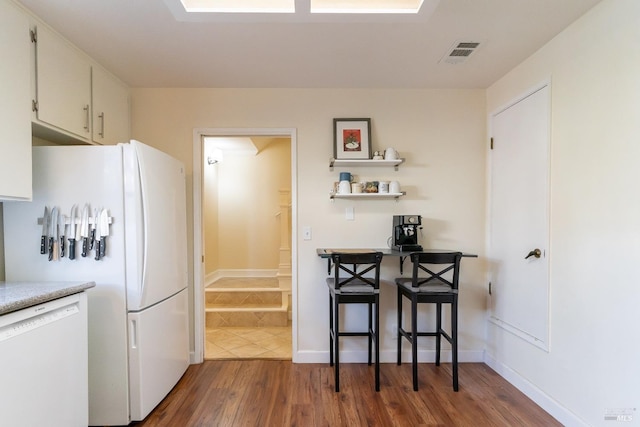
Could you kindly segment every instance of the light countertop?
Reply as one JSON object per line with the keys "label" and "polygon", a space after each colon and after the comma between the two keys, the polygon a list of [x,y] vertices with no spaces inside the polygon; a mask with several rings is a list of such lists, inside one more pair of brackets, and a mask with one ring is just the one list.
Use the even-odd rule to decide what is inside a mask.
{"label": "light countertop", "polygon": [[95,286],[95,282],[9,282],[0,282],[0,315],[6,314],[15,311],[84,291]]}

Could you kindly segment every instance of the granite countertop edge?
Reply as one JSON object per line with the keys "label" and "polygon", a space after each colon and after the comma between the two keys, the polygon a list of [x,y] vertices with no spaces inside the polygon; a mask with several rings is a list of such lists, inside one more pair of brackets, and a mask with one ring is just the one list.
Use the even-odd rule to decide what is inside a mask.
{"label": "granite countertop edge", "polygon": [[66,282],[28,282],[8,281],[6,282],[0,282],[0,315],[2,315],[71,295],[82,292],[95,286],[95,282],[72,281]]}

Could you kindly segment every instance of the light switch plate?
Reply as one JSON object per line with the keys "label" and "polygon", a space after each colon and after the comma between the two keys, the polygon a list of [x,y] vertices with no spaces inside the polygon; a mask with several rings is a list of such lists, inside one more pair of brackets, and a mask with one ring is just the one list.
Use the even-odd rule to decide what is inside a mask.
{"label": "light switch plate", "polygon": [[347,207],[346,210],[345,214],[346,220],[354,220],[354,208],[352,207]]}
{"label": "light switch plate", "polygon": [[310,226],[304,226],[302,230],[303,238],[303,240],[311,240],[312,238],[312,230]]}

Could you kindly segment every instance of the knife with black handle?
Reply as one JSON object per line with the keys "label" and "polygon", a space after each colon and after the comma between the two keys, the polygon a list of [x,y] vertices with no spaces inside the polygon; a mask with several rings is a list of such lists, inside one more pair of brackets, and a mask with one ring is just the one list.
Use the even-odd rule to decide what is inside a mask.
{"label": "knife with black handle", "polygon": [[48,260],[51,261],[54,259],[54,253],[57,248],[56,242],[55,241],[57,237],[58,213],[57,207],[53,207],[51,213],[49,221],[48,250]]}
{"label": "knife with black handle", "polygon": [[77,205],[73,204],[70,215],[69,229],[68,242],[69,240],[68,251],[68,257],[71,261],[75,259],[75,248],[77,223]]}
{"label": "knife with black handle", "polygon": [[42,220],[42,233],[40,247],[40,254],[47,254],[47,238],[49,231],[49,211],[47,206],[44,207],[44,212]]}
{"label": "knife with black handle", "polygon": [[59,215],[59,253],[61,259],[65,256],[65,240],[66,220],[66,216],[64,215]]}
{"label": "knife with black handle", "polygon": [[99,248],[101,257],[104,257],[106,253],[107,237],[109,234],[109,224],[108,211],[105,209],[103,209],[100,214],[100,221],[99,225],[100,229],[99,234],[100,232],[100,243]]}
{"label": "knife with black handle", "polygon": [[89,218],[89,208],[86,204],[83,209],[80,230],[82,241],[82,254],[81,252],[82,257],[86,257],[88,252],[89,246],[89,235],[88,230],[89,224],[88,226]]}
{"label": "knife with black handle", "polygon": [[[96,223],[94,229],[95,233],[97,229],[97,233],[95,235],[94,249],[95,251],[95,259],[96,261],[101,259],[101,231],[99,228],[99,224]],[[99,221],[98,215],[97,216],[96,214],[95,221]]]}
{"label": "knife with black handle", "polygon": [[98,215],[98,211],[99,210],[95,209],[94,210],[93,222],[90,228],[91,229],[90,234],[90,244],[89,249],[93,251],[95,244],[96,246],[96,232],[97,224],[99,220]]}

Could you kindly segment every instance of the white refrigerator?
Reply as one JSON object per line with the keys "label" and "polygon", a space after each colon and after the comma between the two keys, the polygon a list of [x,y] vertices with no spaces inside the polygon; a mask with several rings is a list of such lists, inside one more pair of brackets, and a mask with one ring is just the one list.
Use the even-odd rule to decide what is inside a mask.
{"label": "white refrigerator", "polygon": [[[185,169],[179,161],[156,149],[135,141],[115,146],[61,146],[33,148],[33,200],[29,202],[7,202],[3,203],[4,217],[5,270],[7,280],[94,281],[97,287],[88,290],[89,348],[89,425],[125,425],[143,419],[164,398],[185,372],[189,364],[188,283],[186,233]],[[78,214],[87,206],[93,219],[94,210],[107,210],[109,219],[108,233],[104,254],[96,260],[98,235],[94,247],[82,257],[82,239],[75,244],[74,259],[70,259],[68,235],[64,255],[56,248],[56,256],[49,260],[48,248],[41,254],[41,236],[46,232],[41,226],[45,205],[50,213],[56,206],[61,226],[70,235],[69,223],[79,224],[83,218],[70,219],[73,205],[78,205]]]}

